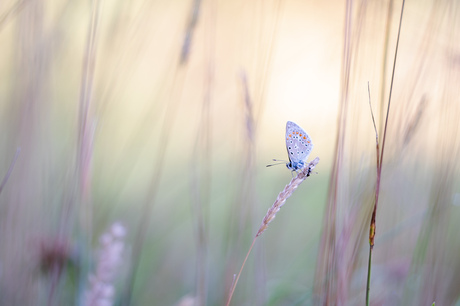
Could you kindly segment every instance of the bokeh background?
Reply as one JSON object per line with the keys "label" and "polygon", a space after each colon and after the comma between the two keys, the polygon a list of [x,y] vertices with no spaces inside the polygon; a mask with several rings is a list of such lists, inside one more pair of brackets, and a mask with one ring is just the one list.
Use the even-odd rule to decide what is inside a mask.
{"label": "bokeh background", "polygon": [[402,1],[211,1],[3,0],[0,6],[0,305],[222,305],[267,210],[292,176],[284,166],[266,168],[273,158],[286,159],[284,137],[286,120],[294,121],[308,132],[315,145],[310,158],[320,157],[315,173],[298,188],[262,236],[258,237],[235,290],[232,305],[351,305],[364,303],[369,249],[368,236],[376,183],[376,136],[370,112],[368,86],[381,150],[387,121],[370,292],[371,305],[460,305],[460,188],[458,159],[460,152],[460,8],[457,1],[409,1],[405,4],[391,96],[391,106],[386,120]]}

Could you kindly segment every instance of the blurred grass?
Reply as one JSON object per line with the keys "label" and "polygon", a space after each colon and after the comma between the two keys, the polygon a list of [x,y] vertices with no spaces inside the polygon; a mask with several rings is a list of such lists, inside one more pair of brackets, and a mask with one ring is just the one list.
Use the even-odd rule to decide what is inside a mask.
{"label": "blurred grass", "polygon": [[[338,1],[315,3],[292,1],[232,1],[210,2],[188,1],[92,1],[1,1],[0,6],[0,131],[0,179],[6,175],[18,148],[22,150],[0,195],[0,305],[58,305],[82,303],[90,272],[94,269],[99,236],[117,220],[127,228],[126,250],[115,287],[115,304],[174,305],[188,295],[198,304],[219,305],[225,302],[233,278],[267,209],[291,177],[284,167],[265,169],[272,158],[285,158],[284,127],[287,120],[295,121],[309,133],[316,146],[311,156],[322,158],[316,172],[293,195],[255,247],[235,291],[234,305],[270,305],[355,304],[364,303],[368,227],[375,177],[375,138],[369,113],[366,87],[369,80],[378,125],[382,124],[390,74],[381,63],[392,61],[400,2],[350,1],[350,33],[343,34],[345,4]],[[371,285],[371,304],[392,305],[459,304],[458,222],[459,218],[459,80],[459,5],[454,1],[407,2],[397,64],[377,224]],[[323,216],[331,195],[331,175],[335,158],[341,157],[333,219]],[[340,63],[349,60],[347,96],[341,82]],[[324,233],[332,234],[325,257],[318,257]],[[340,155],[334,149],[336,138],[343,144]],[[385,37],[386,21],[390,19],[387,51]],[[340,53],[348,38],[348,56]],[[187,56],[183,54],[185,36],[188,40]],[[388,8],[394,10],[392,19],[387,18]],[[46,261],[49,270],[40,269]],[[318,272],[323,265],[328,272]],[[343,115],[337,120],[340,107]]]}

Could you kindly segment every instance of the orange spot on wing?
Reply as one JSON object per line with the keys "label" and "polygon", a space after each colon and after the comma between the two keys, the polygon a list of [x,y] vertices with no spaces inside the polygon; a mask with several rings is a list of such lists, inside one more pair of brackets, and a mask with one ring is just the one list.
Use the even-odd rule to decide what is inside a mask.
{"label": "orange spot on wing", "polygon": [[305,135],[303,138],[304,139],[306,139]]}
{"label": "orange spot on wing", "polygon": [[291,133],[290,135],[289,133],[289,138],[292,137]]}

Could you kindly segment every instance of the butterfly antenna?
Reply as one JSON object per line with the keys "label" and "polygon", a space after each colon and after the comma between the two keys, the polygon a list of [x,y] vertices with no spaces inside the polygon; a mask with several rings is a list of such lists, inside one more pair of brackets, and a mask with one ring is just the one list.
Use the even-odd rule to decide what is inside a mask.
{"label": "butterfly antenna", "polygon": [[274,159],[272,160],[277,162],[277,163],[266,165],[266,167],[269,167],[282,164],[286,163],[288,161]]}

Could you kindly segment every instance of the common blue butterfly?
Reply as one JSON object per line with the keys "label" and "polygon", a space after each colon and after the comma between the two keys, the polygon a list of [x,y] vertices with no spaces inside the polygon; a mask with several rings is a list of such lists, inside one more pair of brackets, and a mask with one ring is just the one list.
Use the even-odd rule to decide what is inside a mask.
{"label": "common blue butterfly", "polygon": [[289,162],[285,164],[289,170],[293,171],[297,171],[302,169],[305,165],[307,159],[313,148],[313,144],[311,139],[309,135],[300,127],[294,122],[288,121],[286,125],[286,146],[288,154]]}

